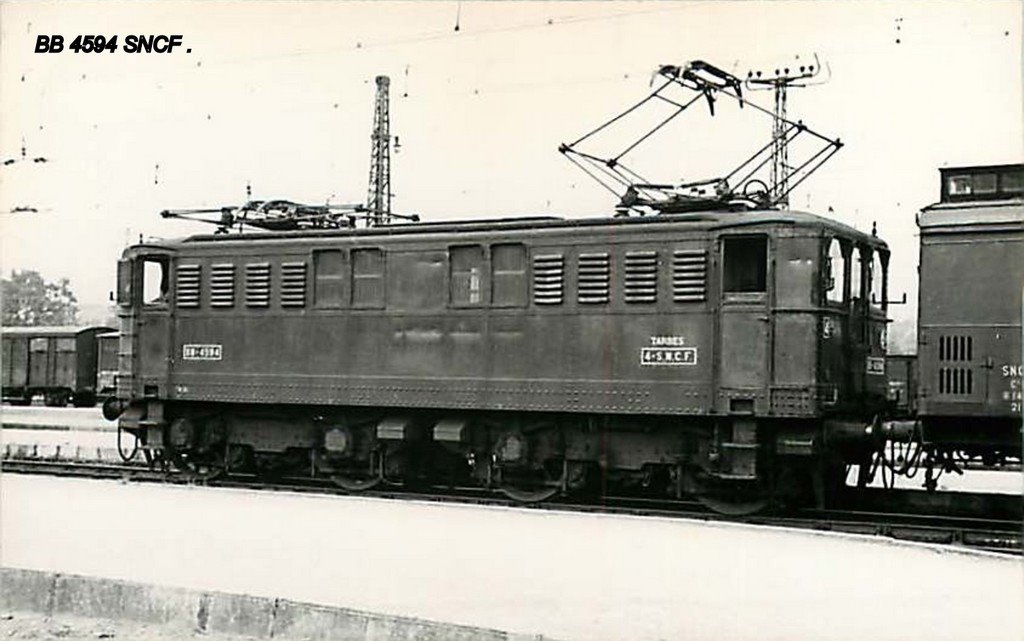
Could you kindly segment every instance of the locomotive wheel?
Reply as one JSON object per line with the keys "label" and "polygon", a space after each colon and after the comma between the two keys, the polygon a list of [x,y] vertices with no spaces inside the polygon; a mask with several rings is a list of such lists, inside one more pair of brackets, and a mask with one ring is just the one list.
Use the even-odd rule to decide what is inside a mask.
{"label": "locomotive wheel", "polygon": [[717,513],[729,516],[749,516],[764,512],[770,503],[768,498],[733,499],[709,494],[701,494],[696,497],[700,503]]}
{"label": "locomotive wheel", "polygon": [[330,480],[338,487],[349,492],[363,492],[374,488],[382,484],[384,480],[384,454],[375,452],[371,456],[368,468],[364,473],[352,473],[348,472],[342,473],[335,472],[330,475]]}
{"label": "locomotive wheel", "polygon": [[383,478],[380,476],[361,478],[348,475],[343,475],[335,474],[330,476],[330,480],[337,486],[342,489],[349,492],[363,492],[375,488],[383,482]]}
{"label": "locomotive wheel", "polygon": [[497,490],[506,497],[521,503],[537,503],[550,499],[565,488],[569,470],[569,464],[563,459],[559,465],[561,472],[557,479],[552,478],[546,465],[544,468],[543,479],[531,479],[527,481],[523,479],[508,478],[507,473],[500,473]]}
{"label": "locomotive wheel", "polygon": [[692,470],[687,472],[690,487],[694,489],[693,494],[700,503],[717,513],[729,516],[749,516],[766,511],[772,503],[771,497],[762,485],[758,484],[754,487],[722,486],[717,486]]}
{"label": "locomotive wheel", "polygon": [[203,482],[215,479],[221,476],[224,472],[225,468],[222,461],[212,463],[208,461],[198,461],[190,460],[187,454],[172,448],[168,448],[165,452],[176,470],[185,475],[190,481],[197,482]]}

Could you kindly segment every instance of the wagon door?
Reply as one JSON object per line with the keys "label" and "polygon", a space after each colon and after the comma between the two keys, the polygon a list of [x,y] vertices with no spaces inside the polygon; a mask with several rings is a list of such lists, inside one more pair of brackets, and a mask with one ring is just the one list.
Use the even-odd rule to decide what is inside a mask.
{"label": "wagon door", "polygon": [[76,389],[76,374],[77,364],[76,339],[72,336],[63,336],[55,339],[54,360],[54,366],[52,383],[53,387]]}
{"label": "wagon door", "polygon": [[766,405],[769,364],[769,347],[771,320],[769,309],[769,244],[767,235],[723,236],[721,243],[721,297],[719,335],[718,407],[721,412],[745,414],[760,413],[768,410]]}
{"label": "wagon door", "polygon": [[20,389],[28,388],[28,339],[24,337],[13,337],[5,342],[5,348],[3,356],[4,362],[4,378],[0,387],[7,389],[15,388]]}
{"label": "wagon door", "polygon": [[53,364],[53,357],[51,351],[51,340],[47,337],[32,337],[29,341],[29,368],[28,385],[33,388],[45,388],[49,386]]}

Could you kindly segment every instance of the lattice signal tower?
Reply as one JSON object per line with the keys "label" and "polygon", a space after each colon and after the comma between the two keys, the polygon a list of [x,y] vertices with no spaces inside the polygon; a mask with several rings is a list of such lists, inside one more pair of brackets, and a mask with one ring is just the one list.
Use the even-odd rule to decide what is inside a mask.
{"label": "lattice signal tower", "polygon": [[391,217],[390,166],[391,152],[389,125],[389,76],[376,76],[376,92],[373,130],[371,136],[372,141],[368,196],[367,202],[368,224],[373,225],[389,224]]}
{"label": "lattice signal tower", "polygon": [[787,177],[792,168],[788,164],[787,115],[787,92],[789,87],[804,87],[813,84],[820,84],[825,81],[811,81],[821,73],[821,67],[815,55],[815,64],[779,68],[774,69],[774,76],[762,71],[749,71],[745,83],[749,89],[756,90],[774,89],[774,110],[772,144],[771,183],[774,187],[773,199],[779,207],[788,207],[788,192]]}

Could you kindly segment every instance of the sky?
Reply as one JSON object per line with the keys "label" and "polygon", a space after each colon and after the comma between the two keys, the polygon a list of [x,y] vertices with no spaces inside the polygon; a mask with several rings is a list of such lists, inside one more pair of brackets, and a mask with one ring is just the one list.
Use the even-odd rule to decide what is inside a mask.
{"label": "sky", "polygon": [[[558,145],[578,137],[647,94],[654,69],[701,58],[736,74],[819,61],[826,69],[815,86],[789,91],[789,116],[845,143],[840,153],[791,194],[792,208],[830,215],[866,231],[876,225],[893,250],[891,292],[908,294],[911,305],[891,309],[896,320],[909,323],[916,311],[917,211],[938,199],[938,167],[1024,161],[1024,103],[1022,99],[1022,2],[245,2],[4,2],[0,4],[0,159],[15,161],[0,166],[0,269],[35,269],[50,279],[66,277],[84,305],[102,304],[113,287],[116,260],[126,243],[145,237],[170,237],[208,230],[195,223],[160,220],[162,209],[241,204],[250,184],[253,198],[342,203],[366,202],[375,75],[391,77],[391,131],[401,143],[392,160],[393,209],[432,220],[551,214],[572,218],[611,215],[617,200],[559,154]],[[771,120],[723,103],[713,121],[705,109],[691,110],[635,155],[636,164],[658,181],[719,175],[769,139]],[[182,34],[184,46],[168,54],[74,53],[66,48],[77,34],[117,35],[121,47],[130,34]],[[34,54],[37,35],[63,34],[65,51]],[[770,109],[770,92],[749,95]]]}

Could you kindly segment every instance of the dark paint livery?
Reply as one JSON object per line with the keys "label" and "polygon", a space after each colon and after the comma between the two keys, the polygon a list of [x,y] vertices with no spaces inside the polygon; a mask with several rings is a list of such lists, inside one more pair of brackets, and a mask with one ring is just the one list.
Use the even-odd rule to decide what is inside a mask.
{"label": "dark paint livery", "polygon": [[330,470],[372,464],[371,453],[422,440],[458,452],[479,480],[567,464],[600,469],[605,477],[633,473],[679,480],[684,469],[694,469],[700,485],[732,482],[774,486],[784,461],[820,461],[840,454],[845,437],[861,434],[885,404],[886,275],[889,253],[881,240],[830,220],[797,211],[709,212],[680,215],[569,221],[549,218],[392,226],[358,230],[207,235],[127,249],[118,269],[122,321],[118,394],[125,408],[120,425],[141,435],[151,448],[166,447],[195,460],[228,447],[246,451],[245,461],[261,453],[301,450]]}

